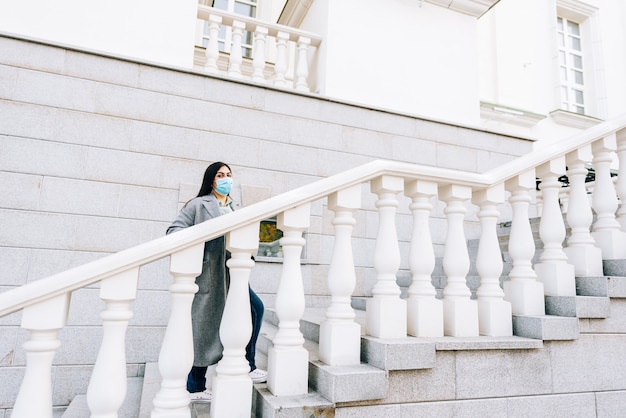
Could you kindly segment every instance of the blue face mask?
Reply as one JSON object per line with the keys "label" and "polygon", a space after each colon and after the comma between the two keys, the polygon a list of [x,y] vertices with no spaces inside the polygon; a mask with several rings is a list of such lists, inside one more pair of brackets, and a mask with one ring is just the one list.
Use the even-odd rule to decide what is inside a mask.
{"label": "blue face mask", "polygon": [[225,177],[227,178],[217,179],[216,184],[215,191],[221,195],[225,195],[223,196],[229,195],[232,189],[232,186],[233,182],[231,178]]}

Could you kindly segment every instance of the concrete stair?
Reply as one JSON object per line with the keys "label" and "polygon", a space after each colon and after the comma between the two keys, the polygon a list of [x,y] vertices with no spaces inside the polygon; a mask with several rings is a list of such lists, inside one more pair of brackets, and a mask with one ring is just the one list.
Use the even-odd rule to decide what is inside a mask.
{"label": "concrete stair", "polygon": [[[526,395],[542,404],[552,402],[556,405],[568,404],[572,399],[557,395],[527,393],[520,389],[514,389],[504,397],[490,396],[485,399],[461,399],[455,394],[443,395],[457,400],[440,400],[440,392],[445,393],[447,389],[446,379],[459,379],[459,373],[468,373],[472,368],[465,363],[474,364],[479,371],[486,367],[489,373],[505,373],[512,368],[529,367],[526,362],[535,361],[539,353],[552,350],[546,344],[577,340],[580,336],[579,320],[602,321],[610,312],[610,303],[622,303],[626,308],[626,276],[577,278],[578,297],[563,299],[546,297],[547,308],[559,310],[559,315],[513,317],[514,337],[431,338],[381,339],[365,335],[365,311],[356,310],[356,321],[362,326],[361,364],[349,367],[324,365],[318,358],[319,325],[324,318],[324,309],[307,309],[301,320],[301,330],[305,338],[305,347],[309,353],[309,394],[302,396],[277,397],[271,394],[265,384],[254,385],[252,417],[277,418],[349,418],[353,417],[474,416],[479,404],[491,411],[506,413],[506,409],[520,400],[520,395]],[[152,407],[152,400],[159,388],[160,378],[157,363],[148,363],[145,368],[144,377],[128,378],[128,395],[119,414],[120,418],[149,418]],[[257,359],[260,367],[267,367],[267,353],[277,329],[278,318],[272,309],[266,309],[265,319],[257,347]],[[62,418],[75,418],[89,416],[85,394],[75,397]],[[210,403],[192,403],[191,418],[209,418]],[[626,264],[625,260],[611,263],[618,271]],[[613,394],[622,398],[626,401],[626,391]],[[527,379],[534,382],[536,371]],[[608,305],[597,303],[596,300],[606,300]],[[476,383],[478,392],[486,390]],[[479,373],[478,382],[486,378]],[[626,332],[626,325],[618,326]]]}
{"label": "concrete stair", "polygon": [[[339,407],[345,405],[370,403],[374,404],[388,397],[390,392],[389,373],[393,371],[408,372],[433,369],[436,365],[437,351],[480,350],[530,350],[540,348],[544,345],[541,340],[519,337],[431,338],[381,339],[362,335],[361,352],[362,364],[353,366],[328,366],[318,361],[318,347],[319,325],[324,318],[324,309],[307,309],[301,320],[301,329],[306,341],[305,346],[310,354],[309,378],[310,390],[308,396],[294,397],[277,397],[270,394],[265,385],[255,385],[255,412],[263,412],[259,417],[284,418],[302,418],[336,416]],[[274,311],[266,308],[266,316],[257,350],[264,352],[270,345],[277,328],[278,320]],[[365,330],[365,311],[356,310],[356,320]],[[409,377],[407,384],[415,384],[414,380]]]}
{"label": "concrete stair", "polygon": [[[136,418],[140,416],[140,404],[139,400],[143,399],[142,392],[145,390],[144,377],[131,377],[127,379],[127,396],[118,413],[118,418]],[[64,418],[83,418],[91,416],[87,403],[87,395],[77,395],[72,401],[61,417]],[[149,417],[149,414],[144,416]]]}

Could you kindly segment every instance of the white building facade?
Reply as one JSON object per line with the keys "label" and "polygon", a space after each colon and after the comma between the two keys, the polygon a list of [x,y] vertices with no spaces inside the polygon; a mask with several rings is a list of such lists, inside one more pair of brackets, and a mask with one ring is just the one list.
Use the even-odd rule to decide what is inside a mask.
{"label": "white building facade", "polygon": [[[626,0],[458,0],[454,1],[414,0],[379,2],[371,0],[219,0],[198,2],[255,21],[308,32],[320,40],[308,51],[307,89],[321,96],[386,110],[468,126],[512,133],[547,143],[626,112]],[[73,0],[23,2],[4,0],[0,5],[0,31],[180,68],[204,70],[196,57],[207,43],[208,24],[199,19],[195,0],[174,2],[162,1],[109,2],[100,6]],[[242,36],[243,64],[252,59],[255,34],[246,27]],[[220,51],[230,52],[233,31],[223,18],[219,28]],[[276,62],[276,37],[264,39],[264,58],[270,65]],[[288,44],[288,65],[293,68],[297,47]],[[228,67],[222,66],[221,73],[232,74]]]}

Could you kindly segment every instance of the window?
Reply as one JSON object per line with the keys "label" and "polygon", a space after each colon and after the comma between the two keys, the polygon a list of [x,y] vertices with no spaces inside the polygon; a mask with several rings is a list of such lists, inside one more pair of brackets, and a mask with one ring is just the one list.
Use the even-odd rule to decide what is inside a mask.
{"label": "window", "polygon": [[[256,18],[257,8],[257,0],[215,0],[212,7],[249,17]],[[221,26],[218,38],[218,46],[220,51],[230,53],[232,45],[232,27]],[[253,33],[245,30],[242,37],[242,56],[248,58],[252,58],[252,51]],[[202,44],[205,48],[207,46],[209,34],[208,29],[208,22],[205,22],[204,26]]]}
{"label": "window", "polygon": [[585,95],[583,65],[582,43],[580,25],[577,23],[562,17],[557,17],[557,23],[558,49],[560,81],[561,105],[562,109],[581,114],[585,114]]}

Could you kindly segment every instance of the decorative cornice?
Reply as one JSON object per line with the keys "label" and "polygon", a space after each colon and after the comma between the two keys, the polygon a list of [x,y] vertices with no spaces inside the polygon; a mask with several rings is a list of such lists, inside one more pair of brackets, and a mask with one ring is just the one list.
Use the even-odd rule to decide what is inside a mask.
{"label": "decorative cornice", "polygon": [[560,15],[569,19],[575,20],[580,22],[583,21],[595,13],[599,9],[596,7],[579,0],[557,0],[556,3],[559,15]]}
{"label": "decorative cornice", "polygon": [[[429,3],[443,7],[476,17],[479,17],[501,0],[422,0]],[[277,22],[277,23],[293,27],[299,27],[314,0],[287,0]],[[200,0],[203,1],[213,1],[211,0]]]}
{"label": "decorative cornice", "polygon": [[426,2],[460,12],[477,18],[481,16],[497,3],[501,0],[425,0]]}
{"label": "decorative cornice", "polygon": [[531,127],[540,121],[546,118],[547,116],[514,108],[485,102],[480,103],[481,118],[487,120],[493,120],[520,126],[525,127]]}
{"label": "decorative cornice", "polygon": [[581,129],[586,129],[597,125],[603,122],[603,120],[592,117],[559,109],[550,113],[550,117],[558,124],[562,125],[576,128]]}
{"label": "decorative cornice", "polygon": [[302,22],[314,0],[287,0],[279,17],[277,23],[288,26],[298,28]]}

